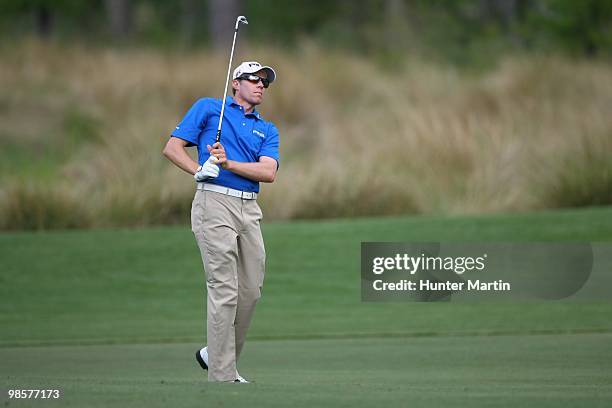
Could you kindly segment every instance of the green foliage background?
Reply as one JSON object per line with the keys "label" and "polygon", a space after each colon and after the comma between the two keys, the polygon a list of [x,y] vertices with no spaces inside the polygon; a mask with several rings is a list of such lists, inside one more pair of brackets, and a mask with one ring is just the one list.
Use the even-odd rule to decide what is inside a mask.
{"label": "green foliage background", "polygon": [[[411,50],[455,63],[472,64],[512,51],[561,51],[576,55],[610,57],[612,47],[612,2],[605,0],[404,0],[323,1],[236,0],[237,8],[256,23],[246,27],[249,38],[257,42],[292,47],[300,38],[309,37],[328,47],[340,48],[375,56],[384,55],[402,50]],[[4,0],[0,5],[0,33],[6,41],[37,32],[37,16],[45,11],[53,21],[51,37],[65,41],[113,42],[166,47],[210,47],[210,2],[146,0],[126,1],[133,15],[132,30],[121,38],[111,36],[108,27],[108,15],[104,0],[62,0],[51,2],[40,0]],[[186,27],[187,18],[195,23]]]}

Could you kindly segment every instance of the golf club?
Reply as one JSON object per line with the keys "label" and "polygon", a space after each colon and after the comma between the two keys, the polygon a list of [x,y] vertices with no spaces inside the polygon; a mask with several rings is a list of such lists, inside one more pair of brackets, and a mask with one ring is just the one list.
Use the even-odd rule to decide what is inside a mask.
{"label": "golf club", "polygon": [[239,16],[236,20],[235,29],[232,46],[230,55],[225,86],[223,99],[222,103],[221,110],[216,137],[215,143],[220,141],[222,124],[227,93],[227,89],[229,80],[233,57],[236,39],[240,23],[249,24],[245,16]]}

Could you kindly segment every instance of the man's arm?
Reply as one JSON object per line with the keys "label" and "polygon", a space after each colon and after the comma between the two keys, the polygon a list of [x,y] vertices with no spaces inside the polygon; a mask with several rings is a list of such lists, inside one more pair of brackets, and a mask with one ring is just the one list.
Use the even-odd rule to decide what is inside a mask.
{"label": "man's arm", "polygon": [[165,157],[178,167],[190,174],[194,175],[200,165],[190,157],[185,148],[188,142],[182,139],[175,137],[170,137],[162,152]]}
{"label": "man's arm", "polygon": [[241,176],[254,181],[272,183],[275,179],[277,168],[277,163],[275,159],[265,156],[261,156],[258,162],[239,162],[231,160],[225,160],[219,163],[223,168]]}
{"label": "man's arm", "polygon": [[278,165],[276,160],[274,158],[266,156],[261,156],[258,162],[240,162],[227,159],[226,153],[222,144],[217,142],[211,146],[207,146],[210,154],[216,158],[215,164],[219,165],[223,168],[248,179],[259,182],[266,182],[270,183],[274,182]]}

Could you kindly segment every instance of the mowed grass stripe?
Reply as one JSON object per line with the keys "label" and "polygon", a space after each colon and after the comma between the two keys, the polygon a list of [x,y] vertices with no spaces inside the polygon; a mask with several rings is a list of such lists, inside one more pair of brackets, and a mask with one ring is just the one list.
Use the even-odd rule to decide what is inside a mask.
{"label": "mowed grass stripe", "polygon": [[[374,339],[436,337],[469,337],[492,336],[569,335],[592,334],[607,334],[612,333],[612,328],[585,328],[583,329],[558,329],[526,330],[522,331],[516,330],[473,331],[455,332],[394,332],[360,333],[355,332],[318,334],[308,335],[249,336],[249,341],[309,340],[342,339]],[[56,339],[49,341],[24,341],[0,343],[0,348],[29,347],[56,346],[85,346],[131,344],[167,344],[188,343],[200,341],[200,338],[173,337],[175,338],[129,338],[103,339],[99,338],[87,339]]]}
{"label": "mowed grass stripe", "polygon": [[[360,302],[359,254],[361,241],[541,241],[612,240],[612,207],[520,214],[459,217],[403,217],[308,222],[274,223],[264,225],[268,259],[266,281],[250,334],[251,338],[307,338],[380,336],[389,333],[527,333],[539,330],[555,332],[606,331],[612,328],[612,309],[608,303],[464,304],[369,304]],[[134,230],[106,230],[0,234],[0,257],[2,261],[0,319],[2,330],[0,344],[54,344],[68,341],[115,342],[132,342],[136,339],[204,339],[204,276],[198,251],[188,226]]]}
{"label": "mowed grass stripe", "polygon": [[256,382],[245,385],[207,383],[205,373],[196,365],[193,354],[199,343],[159,345],[120,345],[73,347],[67,346],[0,349],[0,375],[2,386],[24,388],[57,387],[65,391],[61,406],[128,406],[133,407],[192,406],[339,407],[403,406],[420,407],[442,406],[497,407],[607,407],[612,400],[611,375],[608,364],[612,359],[611,334],[584,334],[573,336],[521,336],[358,339],[297,340],[252,342],[247,345],[239,366],[240,373]]}

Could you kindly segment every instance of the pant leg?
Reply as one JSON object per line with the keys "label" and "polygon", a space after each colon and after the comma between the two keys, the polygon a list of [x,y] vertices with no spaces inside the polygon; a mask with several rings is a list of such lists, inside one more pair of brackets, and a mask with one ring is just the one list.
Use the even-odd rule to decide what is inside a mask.
{"label": "pant leg", "polygon": [[236,377],[235,322],[238,299],[238,281],[237,268],[238,258],[237,231],[235,225],[234,209],[231,202],[227,202],[226,197],[217,193],[205,191],[197,191],[192,208],[192,228],[201,253],[206,275],[207,297],[207,342],[209,354],[209,364],[208,377],[209,381],[233,381]]}
{"label": "pant leg", "polygon": [[255,200],[243,200],[242,227],[239,232],[238,245],[238,301],[235,325],[236,331],[235,335],[236,343],[235,348],[237,361],[241,353],[257,302],[261,295],[261,289],[263,284],[265,269],[265,248],[260,226],[262,212]]}

